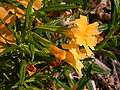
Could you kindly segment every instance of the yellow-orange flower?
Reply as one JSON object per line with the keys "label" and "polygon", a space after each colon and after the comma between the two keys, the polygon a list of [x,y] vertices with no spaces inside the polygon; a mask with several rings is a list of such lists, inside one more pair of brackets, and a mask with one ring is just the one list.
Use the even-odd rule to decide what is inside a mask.
{"label": "yellow-orange flower", "polygon": [[78,54],[77,48],[73,48],[68,51],[63,50],[53,45],[51,45],[50,48],[50,53],[54,55],[57,59],[62,60],[64,60],[74,68],[75,68],[75,69],[79,76],[82,76],[81,68],[82,70],[83,66],[83,65],[81,61],[79,60],[83,57],[82,54],[83,56],[82,51],[81,53],[80,50]]}
{"label": "yellow-orange flower", "polygon": [[82,55],[78,54],[78,53],[76,49],[74,48],[68,51],[66,51],[66,57],[65,61],[73,67],[74,67],[74,68],[80,77],[82,76],[82,74],[81,70],[84,66],[80,60],[81,57],[80,56]]}
{"label": "yellow-orange flower", "polygon": [[75,43],[76,42],[71,40],[69,43],[70,44],[62,44],[62,48],[64,49],[68,49],[67,50],[72,52],[72,50],[75,50],[76,52],[79,56],[79,60],[80,60],[84,59],[88,57],[86,52],[85,49],[79,48],[79,46]]}
{"label": "yellow-orange flower", "polygon": [[59,48],[54,45],[50,45],[50,48],[49,49],[51,54],[53,54],[56,58],[60,60],[64,60],[66,57],[66,52],[63,50]]}
{"label": "yellow-orange flower", "polygon": [[[72,28],[67,32],[65,32],[65,36],[66,35],[70,38],[72,39],[69,42],[69,44],[62,44],[62,48],[65,49],[67,49],[67,51],[65,51],[66,53],[65,61],[71,65],[71,66],[75,68],[75,69],[81,77],[81,74],[82,76],[81,70],[84,66],[80,60],[84,59],[94,54],[93,53],[91,50],[91,49],[94,50],[94,48],[96,45],[96,44],[100,42],[99,38],[100,38],[99,34],[101,33],[98,30],[98,25],[100,25],[96,22],[91,24],[88,24],[87,17],[85,16],[80,16],[80,19],[78,19],[72,22],[76,25],[76,26]],[[81,46],[85,47],[83,48],[79,47]]]}
{"label": "yellow-orange flower", "polygon": [[87,56],[89,56],[93,55],[93,51],[92,53],[91,49],[94,50],[94,48],[98,42],[97,43],[98,38],[97,37],[100,33],[98,30],[98,25],[100,25],[96,22],[92,23],[93,24],[88,24],[87,17],[86,16],[82,16],[81,14],[80,19],[77,19],[74,21],[73,22],[76,26],[72,28],[70,29],[72,30],[70,30],[66,33],[68,37],[72,38],[72,40],[74,40],[76,44],[76,45],[83,46],[85,49],[87,53]]}
{"label": "yellow-orange flower", "polygon": [[[32,7],[36,10],[39,10],[42,6],[42,0],[35,0]],[[25,7],[27,7],[28,4],[30,0],[15,0],[20,3]]]}

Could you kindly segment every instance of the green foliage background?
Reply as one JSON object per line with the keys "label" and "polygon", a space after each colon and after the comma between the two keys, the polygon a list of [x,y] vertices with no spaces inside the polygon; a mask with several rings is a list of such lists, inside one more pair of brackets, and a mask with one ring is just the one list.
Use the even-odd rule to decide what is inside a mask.
{"label": "green foliage background", "polygon": [[[0,0],[0,4],[4,3],[8,3],[16,6],[24,8],[26,10],[25,21],[19,20],[19,19],[14,23],[10,25],[8,25],[8,28],[13,32],[16,37],[17,44],[12,46],[6,45],[6,51],[2,54],[0,56],[0,90],[51,90],[55,90],[52,88],[56,88],[56,90],[59,90],[59,88],[64,88],[64,90],[72,90],[72,88],[76,88],[76,90],[82,90],[86,84],[89,90],[93,90],[91,84],[90,85],[91,76],[96,73],[99,74],[106,74],[110,73],[111,69],[104,69],[99,65],[93,62],[96,60],[93,58],[84,60],[85,68],[83,71],[83,76],[81,79],[77,78],[75,79],[71,78],[72,74],[74,71],[74,69],[64,62],[57,67],[55,67],[51,66],[50,62],[53,60],[53,56],[50,55],[48,49],[49,45],[53,42],[57,45],[64,41],[65,38],[61,38],[56,40],[57,37],[53,38],[55,34],[56,33],[63,34],[63,33],[67,28],[66,26],[59,24],[63,21],[62,19],[57,17],[57,16],[50,17],[47,15],[49,12],[54,13],[58,13],[63,12],[70,9],[75,11],[74,15],[73,16],[74,18],[78,18],[79,14],[82,14],[90,16],[90,11],[91,9],[89,5],[89,0],[66,0],[66,4],[59,4],[65,0],[62,0],[43,0],[43,4],[44,6],[38,11],[33,11],[31,7],[34,0],[31,0],[31,1],[26,9],[14,0]],[[102,55],[109,59],[110,64],[111,62],[115,60],[120,60],[120,54],[114,50],[120,50],[120,1],[118,0],[111,0],[112,6],[112,11],[111,9],[112,16],[112,20],[109,22],[103,22],[100,27],[100,31],[101,29],[105,35],[104,40],[98,45],[97,45],[95,53],[100,53],[100,52],[104,53]],[[29,64],[35,64],[38,69],[36,74],[30,77],[26,74],[26,65],[28,65]],[[44,25],[39,27],[35,27],[35,18],[42,20],[43,23],[44,21]],[[57,78],[56,74],[60,75]],[[98,0],[99,3],[100,0]]]}

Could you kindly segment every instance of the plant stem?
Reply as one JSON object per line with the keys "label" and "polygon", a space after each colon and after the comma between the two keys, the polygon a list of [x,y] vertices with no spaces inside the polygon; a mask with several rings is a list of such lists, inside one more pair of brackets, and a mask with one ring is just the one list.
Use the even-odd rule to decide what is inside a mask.
{"label": "plant stem", "polygon": [[28,30],[29,28],[29,24],[30,26],[31,21],[28,20],[30,20],[30,16],[32,8],[32,7],[34,0],[30,0],[29,4],[28,5],[26,10],[25,23],[25,30]]}

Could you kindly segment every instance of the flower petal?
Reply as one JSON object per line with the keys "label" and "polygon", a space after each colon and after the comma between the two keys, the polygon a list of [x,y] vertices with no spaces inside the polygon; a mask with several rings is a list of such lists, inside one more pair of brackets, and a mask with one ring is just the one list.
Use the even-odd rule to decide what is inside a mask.
{"label": "flower petal", "polygon": [[[81,78],[82,74],[81,70],[84,66],[83,65],[81,61],[80,63],[80,61],[77,56],[77,59],[76,56],[74,56],[76,53],[77,52],[71,52],[67,51],[66,54],[66,62],[72,66],[76,71]],[[74,55],[72,54],[74,53]]]}
{"label": "flower petal", "polygon": [[103,39],[103,37],[99,35],[96,36],[97,40],[97,43],[100,43]]}
{"label": "flower petal", "polygon": [[101,32],[98,31],[98,26],[100,25],[96,22],[93,23],[88,25],[87,30],[87,35],[97,35],[101,33]]}
{"label": "flower petal", "polygon": [[88,57],[86,52],[85,49],[79,49],[79,55],[81,60],[84,59]]}
{"label": "flower petal", "polygon": [[93,53],[88,46],[85,45],[84,47],[87,53],[87,56],[90,57],[95,54],[93,54]]}
{"label": "flower petal", "polygon": [[75,62],[74,57],[72,53],[68,51],[66,51],[66,62],[71,65],[74,66],[76,64],[76,60]]}
{"label": "flower petal", "polygon": [[54,45],[50,45],[50,53],[54,55],[57,59],[64,60],[66,57],[66,52],[63,50],[59,48]]}
{"label": "flower petal", "polygon": [[74,32],[73,34],[72,30],[67,30],[69,31],[64,32],[65,35],[70,38],[74,38]]}
{"label": "flower petal", "polygon": [[80,15],[80,19],[76,19],[74,22],[79,28],[80,31],[86,31],[88,23],[87,18],[86,16]]}
{"label": "flower petal", "polygon": [[[94,36],[90,36],[86,38],[86,42],[89,47],[92,47],[96,46],[97,42],[97,38]],[[92,49],[94,48],[90,48]]]}
{"label": "flower petal", "polygon": [[79,76],[82,77],[82,71],[81,71],[84,66],[81,61],[78,61],[77,59],[76,63],[75,68]]}

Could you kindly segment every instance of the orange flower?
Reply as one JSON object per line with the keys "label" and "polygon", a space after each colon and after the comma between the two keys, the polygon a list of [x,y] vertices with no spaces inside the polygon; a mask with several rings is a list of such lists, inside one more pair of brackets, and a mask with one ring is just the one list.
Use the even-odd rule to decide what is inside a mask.
{"label": "orange flower", "polygon": [[68,51],[63,50],[53,45],[51,45],[50,48],[50,53],[54,55],[57,59],[62,60],[64,60],[74,68],[75,68],[75,69],[79,76],[82,76],[81,70],[83,67],[83,65],[81,61],[79,60],[84,57],[82,55],[81,57],[82,53],[81,51],[81,55],[79,51],[79,54],[76,48],[73,48]]}
{"label": "orange flower", "polygon": [[27,64],[26,70],[29,76],[31,76],[36,73],[37,69],[36,68],[33,64],[29,64],[28,66]]}
{"label": "orange flower", "polygon": [[[36,10],[39,10],[42,6],[42,0],[35,0],[32,7]],[[15,0],[20,3],[25,7],[27,7],[28,4],[30,0]]]}
{"label": "orange flower", "polygon": [[84,67],[81,61],[80,62],[80,58],[79,55],[75,49],[71,49],[70,51],[66,51],[66,57],[65,61],[73,67],[81,78],[82,75],[81,69]]}
{"label": "orange flower", "polygon": [[[69,31],[65,32],[65,35],[69,37],[71,40],[70,39],[69,44],[62,44],[62,48],[69,50],[67,51],[66,52],[66,59],[65,59],[67,63],[68,63],[75,68],[78,73],[81,77],[81,74],[82,76],[81,69],[84,67],[81,61],[79,60],[84,59],[91,56],[92,54],[93,56],[93,51],[92,53],[91,49],[94,50],[94,48],[96,45],[96,44],[100,42],[100,35],[99,37],[100,32],[98,30],[98,24],[97,22],[90,24],[88,24],[87,17],[85,16],[80,16],[80,19],[78,19],[72,22],[76,25],[76,26],[72,28]],[[79,47],[81,46],[85,47],[83,48]]]}
{"label": "orange flower", "polygon": [[53,54],[56,58],[60,60],[64,60],[66,57],[66,52],[63,50],[59,48],[54,45],[50,45],[50,48],[49,49],[51,54]]}
{"label": "orange flower", "polygon": [[[50,53],[54,55],[57,59],[62,60],[64,60],[73,67],[74,67],[77,72],[79,76],[82,76],[82,74],[81,70],[84,66],[80,60],[83,59],[84,59],[91,56],[92,54],[93,56],[93,51],[92,53],[91,49],[94,50],[94,46],[95,47],[97,43],[99,43],[100,39],[99,41],[100,35],[99,37],[100,32],[98,30],[98,24],[97,22],[90,24],[88,24],[87,17],[85,16],[80,16],[80,19],[78,19],[74,21],[73,21],[76,26],[72,28],[67,32],[65,32],[65,36],[66,34],[71,40],[70,39],[69,44],[64,44],[63,43],[62,48],[66,50],[63,50],[53,45],[50,46]],[[79,47],[81,46],[85,47],[83,48]]]}
{"label": "orange flower", "polygon": [[86,52],[85,49],[80,49],[78,45],[76,45],[75,41],[72,40],[68,43],[70,44],[62,44],[62,48],[65,49],[66,49],[72,52],[72,50],[76,50],[75,54],[76,53],[78,53],[79,57],[79,60],[84,59],[88,57]]}
{"label": "orange flower", "polygon": [[[77,19],[74,21],[73,22],[76,26],[70,29],[72,30],[68,31],[68,35],[66,32],[65,35],[66,33],[68,37],[72,38],[76,44],[76,45],[83,46],[85,49],[87,53],[87,56],[89,56],[93,55],[93,51],[92,53],[91,49],[94,50],[94,48],[98,42],[97,43],[98,38],[97,37],[100,33],[98,30],[98,25],[100,25],[96,22],[92,23],[93,24],[88,24],[87,17],[85,16],[80,16],[80,19]],[[70,36],[71,35],[73,36]]]}

